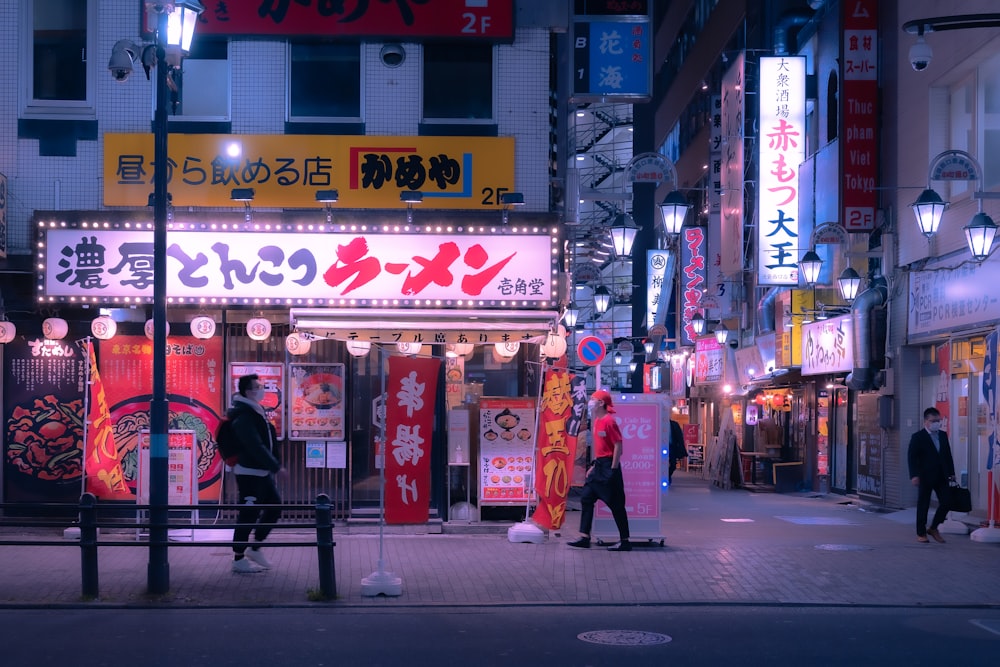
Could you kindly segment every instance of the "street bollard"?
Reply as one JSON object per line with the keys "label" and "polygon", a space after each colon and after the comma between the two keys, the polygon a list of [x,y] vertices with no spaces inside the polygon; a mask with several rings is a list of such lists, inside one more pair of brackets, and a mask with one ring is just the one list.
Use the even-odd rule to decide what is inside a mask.
{"label": "street bollard", "polygon": [[86,598],[98,598],[99,588],[96,512],[96,497],[90,493],[84,493],[80,500],[80,536],[82,583],[82,595]]}
{"label": "street bollard", "polygon": [[332,511],[329,495],[321,494],[316,497],[316,523],[318,556],[320,591],[325,599],[336,599],[335,568]]}

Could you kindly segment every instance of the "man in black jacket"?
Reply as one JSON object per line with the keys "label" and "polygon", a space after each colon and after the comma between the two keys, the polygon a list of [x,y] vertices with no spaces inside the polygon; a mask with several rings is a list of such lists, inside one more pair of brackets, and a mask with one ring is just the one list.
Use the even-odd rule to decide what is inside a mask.
{"label": "man in black jacket", "polygon": [[677,467],[679,461],[688,457],[688,453],[684,439],[683,430],[679,423],[671,419],[669,422],[669,430],[668,453],[669,462],[668,477],[668,487],[672,482],[672,476]]}
{"label": "man in black jacket", "polygon": [[[949,484],[955,477],[955,469],[947,433],[941,429],[941,416],[937,408],[929,407],[924,412],[924,428],[912,435],[908,449],[908,465],[912,484],[918,487],[918,494],[916,520],[917,542],[928,543],[928,535],[940,543],[946,542],[937,529],[945,520],[950,507]],[[937,495],[938,507],[928,528],[926,524],[932,490]]]}
{"label": "man in black jacket", "polygon": [[[274,476],[288,474],[281,466],[277,453],[277,438],[275,429],[266,416],[260,403],[265,393],[256,373],[239,377],[238,394],[233,397],[233,406],[226,412],[236,438],[241,444],[238,462],[234,467],[240,503],[247,506],[238,512],[238,526],[234,532],[234,559],[231,570],[236,573],[254,573],[271,568],[270,563],[260,550],[260,545],[266,538],[281,514],[278,507],[259,509],[254,504],[277,505],[281,503]],[[247,544],[252,531],[254,536],[253,546]]]}

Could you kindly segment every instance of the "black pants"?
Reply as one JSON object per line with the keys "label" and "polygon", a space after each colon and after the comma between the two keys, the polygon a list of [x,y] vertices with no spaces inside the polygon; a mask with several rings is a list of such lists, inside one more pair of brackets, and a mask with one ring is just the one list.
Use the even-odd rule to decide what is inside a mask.
{"label": "black pants", "polygon": [[918,536],[926,536],[927,524],[927,519],[932,491],[937,495],[938,505],[929,528],[935,529],[944,522],[950,509],[950,494],[948,482],[943,479],[934,484],[921,481],[918,488],[918,494],[916,518],[916,531]]}
{"label": "black pants", "polygon": [[273,476],[235,475],[239,494],[239,503],[247,505],[238,512],[238,523],[247,525],[238,526],[234,531],[234,552],[241,555],[246,551],[247,543],[252,531],[256,543],[263,542],[274,527],[268,524],[276,523],[282,511],[278,508],[258,509],[254,504],[277,505],[281,502]]}
{"label": "black pants", "polygon": [[599,458],[594,462],[592,470],[588,474],[581,498],[581,515],[580,532],[586,535],[590,535],[593,521],[595,507],[597,500],[603,501],[611,511],[621,540],[629,540],[629,532],[624,485],[621,468],[611,469],[611,458]]}
{"label": "black pants", "polygon": [[678,459],[670,457],[669,461],[668,474],[668,486],[672,480],[672,476],[678,466]]}

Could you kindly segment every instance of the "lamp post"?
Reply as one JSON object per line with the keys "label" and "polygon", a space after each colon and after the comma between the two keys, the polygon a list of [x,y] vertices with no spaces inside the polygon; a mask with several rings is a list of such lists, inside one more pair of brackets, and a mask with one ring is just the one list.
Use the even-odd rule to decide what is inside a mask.
{"label": "lamp post", "polygon": [[171,3],[148,1],[145,6],[148,16],[157,18],[155,43],[156,61],[156,104],[153,123],[154,145],[153,314],[153,386],[150,407],[150,482],[149,486],[150,520],[149,559],[147,574],[147,586],[149,594],[163,594],[169,590],[168,533],[168,406],[166,392],[166,372],[167,278],[166,271],[168,194],[167,189],[168,136],[167,109],[169,68],[179,65],[180,54],[188,50],[198,16],[205,8],[196,0],[175,0]]}

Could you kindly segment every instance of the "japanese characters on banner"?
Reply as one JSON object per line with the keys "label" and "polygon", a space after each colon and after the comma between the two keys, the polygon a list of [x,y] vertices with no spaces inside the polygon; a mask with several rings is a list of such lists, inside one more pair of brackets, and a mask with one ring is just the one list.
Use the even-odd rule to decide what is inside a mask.
{"label": "japanese characters on banner", "polygon": [[[203,340],[188,336],[171,336],[167,339],[166,362],[166,386],[168,405],[168,430],[173,431],[194,431],[193,463],[200,500],[218,501],[222,482],[223,463],[215,447],[214,435],[221,417],[226,386],[221,337]],[[118,334],[113,339],[99,343],[99,366],[111,412],[111,419],[126,484],[136,493],[139,460],[139,439],[141,430],[150,428],[149,408],[152,391],[152,342],[144,336]]]}
{"label": "japanese characters on banner", "polygon": [[441,363],[440,359],[427,357],[390,356],[388,361],[389,369],[387,383],[385,469],[385,521],[389,524],[427,523],[429,515],[430,483],[430,460],[437,381]]}
{"label": "japanese characters on banner", "polygon": [[532,520],[544,529],[559,529],[564,522],[567,498],[572,481],[572,465],[576,458],[577,438],[588,399],[586,391],[586,378],[566,372],[548,370],[545,375],[541,407],[539,414],[538,444],[536,450],[537,470],[535,488],[538,501]]}
{"label": "japanese characters on banner", "polygon": [[0,172],[0,258],[7,258],[7,193],[8,183],[6,175]]}
{"label": "japanese characters on banner", "polygon": [[982,399],[987,412],[987,439],[988,449],[986,466],[987,472],[987,496],[988,516],[995,519],[1000,511],[1000,477],[995,470],[1000,458],[1000,425],[998,422],[997,401],[998,379],[998,339],[1000,339],[1000,330],[995,329],[985,337],[984,366],[982,376]]}
{"label": "japanese characters on banner", "polygon": [[706,253],[707,249],[705,227],[682,227],[680,246],[681,258],[679,293],[680,302],[679,315],[681,319],[681,345],[687,346],[693,344],[697,336],[692,323],[692,318],[699,312],[701,299],[706,285],[707,273]]}
{"label": "japanese characters on banner", "polygon": [[647,250],[647,299],[646,312],[647,332],[658,324],[665,324],[666,314],[669,309],[672,286],[669,281],[672,279],[675,260],[675,254],[668,250]]}
{"label": "japanese characters on banner", "polygon": [[284,365],[279,363],[230,363],[229,368],[228,406],[232,404],[232,399],[238,392],[238,386],[239,378],[247,375],[256,374],[262,387],[266,392],[260,403],[265,412],[266,417],[274,427],[279,440],[284,438],[285,412],[286,405],[285,398]]}
{"label": "japanese characters on banner", "polygon": [[530,398],[481,398],[479,402],[479,495],[480,505],[509,505],[527,502],[534,489],[533,478],[535,452],[533,446],[534,441],[536,410],[535,400]]}
{"label": "japanese characters on banner", "polygon": [[805,158],[805,58],[796,56],[760,57],[760,81],[759,106],[760,132],[758,215],[758,285],[798,285],[798,260],[807,249],[808,239],[801,241],[799,235],[798,209],[799,187],[798,170]]}
{"label": "japanese characters on banner", "polygon": [[292,363],[289,367],[289,439],[298,441],[313,440],[325,440],[346,441],[346,428],[344,394],[344,364]]}
{"label": "japanese characters on banner", "polygon": [[[361,0],[334,2],[327,0],[234,0],[227,2],[204,2],[205,11],[199,16],[198,35],[306,36],[341,37],[419,40],[425,38],[476,39],[511,41],[514,34],[514,0],[452,0],[380,2]],[[151,26],[146,25],[144,37],[151,38]],[[137,5],[142,6],[142,0],[136,0]]]}
{"label": "japanese characters on banner", "polygon": [[[573,86],[571,101],[580,102],[602,99],[609,101],[624,100],[638,101],[650,98],[652,86],[652,34],[647,7],[641,7],[625,16],[611,16],[605,13],[599,16],[575,15],[573,22],[573,41],[574,49],[572,65]],[[646,5],[642,2],[635,5]]]}
{"label": "japanese characters on banner", "polygon": [[[424,206],[441,209],[502,210],[501,195],[514,187],[514,139],[510,137],[460,137],[289,135],[198,135],[170,134],[168,184],[174,206],[232,206],[231,193],[233,187],[253,187],[255,207],[316,208],[316,189],[337,189],[339,208],[406,208],[399,195],[404,191],[421,191]],[[153,134],[106,134],[104,146],[104,205],[110,206],[146,207],[153,177]],[[226,151],[232,146],[239,146],[241,157],[231,159]]]}
{"label": "japanese characters on banner", "polygon": [[843,131],[841,145],[843,226],[850,232],[873,231],[877,201],[878,149],[879,145],[878,104],[879,91],[878,78],[878,0],[853,0],[841,3],[842,17],[842,42],[841,75],[843,90],[840,96],[840,109]]}
{"label": "japanese characters on banner", "polygon": [[8,502],[77,502],[81,492],[83,424],[84,420],[83,398],[86,387],[86,361],[79,347],[69,340],[51,340],[18,336],[3,346],[3,384],[5,437],[3,441],[3,499]]}
{"label": "japanese characters on banner", "polygon": [[[197,469],[195,463],[195,453],[198,448],[197,437],[194,431],[171,429],[168,434],[167,455],[168,476],[167,481],[167,502],[171,505],[193,505],[198,503],[197,480]],[[150,485],[150,433],[148,429],[143,429],[139,432],[138,443],[138,463],[136,501],[137,505],[147,505],[150,501],[149,489]]]}
{"label": "japanese characters on banner", "polygon": [[802,376],[850,372],[854,369],[853,348],[853,335],[852,316],[847,314],[838,317],[805,324],[802,328],[802,343],[801,372]]}
{"label": "japanese characters on banner", "polygon": [[950,418],[949,399],[951,383],[951,346],[949,341],[936,346],[936,356],[938,368],[938,378],[934,390],[934,405],[941,415],[941,430],[950,431]]}
{"label": "japanese characters on banner", "polygon": [[[263,232],[169,231],[167,255],[167,293],[174,301],[194,303],[206,298],[257,303],[269,298],[275,303],[312,300],[319,305],[388,300],[409,305],[414,299],[439,300],[446,303],[479,301],[484,306],[515,303],[522,308],[550,307],[556,300],[557,285],[553,278],[553,229],[527,235],[353,232],[294,232],[289,225],[286,231]],[[101,302],[150,299],[153,292],[152,262],[153,230],[46,228],[39,259],[40,296]]]}
{"label": "japanese characters on banner", "polygon": [[725,368],[725,347],[718,342],[714,336],[706,336],[695,340],[694,369],[694,383],[699,384],[717,383],[723,379]]}
{"label": "japanese characters on banner", "polygon": [[745,53],[740,52],[724,75],[722,83],[722,102],[720,112],[722,127],[722,161],[720,178],[721,190],[721,219],[722,231],[721,238],[725,240],[721,247],[721,270],[724,275],[734,277],[742,275],[744,263],[743,257],[744,239],[743,223],[744,213],[744,153]]}
{"label": "japanese characters on banner", "polygon": [[93,342],[88,340],[87,349],[89,364],[90,388],[87,435],[84,445],[84,469],[85,477],[84,490],[103,500],[132,500],[132,492],[125,483],[118,450],[114,438],[114,434],[107,397],[96,359]]}

